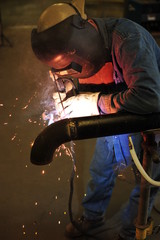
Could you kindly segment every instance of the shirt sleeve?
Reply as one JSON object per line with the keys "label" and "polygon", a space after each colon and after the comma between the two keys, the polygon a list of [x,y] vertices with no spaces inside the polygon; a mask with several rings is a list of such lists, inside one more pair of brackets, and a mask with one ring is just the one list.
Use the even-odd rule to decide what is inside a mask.
{"label": "shirt sleeve", "polygon": [[127,111],[140,114],[144,114],[149,113],[156,112],[160,111],[160,73],[158,67],[154,46],[144,37],[137,36],[129,36],[123,41],[117,38],[117,40],[113,42],[113,56],[121,72],[122,72],[123,78],[127,85],[127,89],[123,91],[117,93],[105,95],[101,95],[98,104],[103,113],[114,113],[120,111]]}

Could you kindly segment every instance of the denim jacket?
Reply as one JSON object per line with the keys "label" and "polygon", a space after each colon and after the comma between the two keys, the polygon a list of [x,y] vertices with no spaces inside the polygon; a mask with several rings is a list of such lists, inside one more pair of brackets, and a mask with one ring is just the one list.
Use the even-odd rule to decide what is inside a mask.
{"label": "denim jacket", "polygon": [[111,18],[94,18],[94,20],[97,25],[103,41],[105,45],[107,54],[111,56],[114,71],[113,78],[116,84],[121,82],[125,82],[128,88],[119,92],[105,95],[103,103],[105,104],[105,113],[114,113],[120,111],[127,111],[135,113],[145,114],[160,111],[160,49],[158,45],[150,33],[141,26],[136,23],[124,18],[119,19]]}

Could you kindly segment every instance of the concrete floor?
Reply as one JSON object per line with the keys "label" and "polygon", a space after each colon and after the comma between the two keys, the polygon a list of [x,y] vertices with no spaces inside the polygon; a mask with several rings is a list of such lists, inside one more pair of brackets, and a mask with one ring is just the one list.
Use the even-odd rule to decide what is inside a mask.
{"label": "concrete floor", "polygon": [[[35,239],[42,240],[65,240],[64,231],[66,225],[69,221],[68,207],[69,187],[69,181],[72,168],[72,160],[65,153],[63,149],[55,154],[52,163],[46,166],[35,166],[30,163],[30,154],[31,144],[35,138],[45,126],[40,116],[44,110],[41,104],[44,94],[45,84],[49,81],[48,68],[39,62],[35,57],[32,52],[30,44],[30,36],[32,28],[34,27],[41,11],[54,2],[47,0],[17,1],[5,0],[1,5],[2,20],[4,28],[3,32],[5,36],[13,46],[11,48],[5,40],[4,45],[0,47],[0,132],[1,136],[0,149],[0,187],[1,191],[0,200],[0,239],[7,240],[31,240]],[[115,187],[109,208],[106,215],[106,223],[97,236],[101,239],[113,239],[113,234],[119,229],[119,214],[127,200],[131,190],[134,185],[134,178],[129,168],[129,175],[123,173],[123,178],[119,178]],[[82,214],[81,200],[85,193],[86,184],[89,178],[88,168],[93,152],[95,143],[95,139],[90,140],[76,141],[75,146],[77,169],[74,186],[75,186],[73,201],[73,212],[74,218]],[[160,224],[160,215],[154,211],[152,212],[156,225]],[[160,235],[154,235],[148,239],[159,239]],[[157,198],[157,206],[159,209],[159,199]],[[64,146],[69,147],[69,142]],[[82,239],[90,239],[88,238],[79,238]]]}

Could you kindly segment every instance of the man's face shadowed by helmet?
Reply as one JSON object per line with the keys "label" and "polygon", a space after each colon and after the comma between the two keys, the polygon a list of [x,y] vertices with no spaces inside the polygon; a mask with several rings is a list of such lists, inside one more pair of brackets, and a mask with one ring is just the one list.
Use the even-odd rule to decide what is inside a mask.
{"label": "man's face shadowed by helmet", "polygon": [[87,78],[93,75],[100,70],[105,63],[106,57],[106,51],[101,37],[97,29],[91,24],[87,20],[83,20],[80,16],[75,14],[58,23],[54,26],[48,28],[43,31],[39,32],[37,29],[33,29],[31,38],[32,46],[34,52],[37,57],[46,64],[52,68],[61,71],[61,69],[65,69],[66,67],[70,66],[71,63],[75,63],[81,66],[81,72],[74,73],[73,77],[82,78]]}

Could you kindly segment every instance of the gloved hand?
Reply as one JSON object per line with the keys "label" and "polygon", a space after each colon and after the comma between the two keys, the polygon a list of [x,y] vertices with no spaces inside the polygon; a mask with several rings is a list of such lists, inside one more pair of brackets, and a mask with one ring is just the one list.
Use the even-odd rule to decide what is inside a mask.
{"label": "gloved hand", "polygon": [[97,104],[99,93],[88,93],[84,94],[79,94],[79,95],[68,98],[67,100],[63,102],[64,110],[61,114],[61,118],[66,118],[81,117],[86,116],[99,115],[98,105]]}

